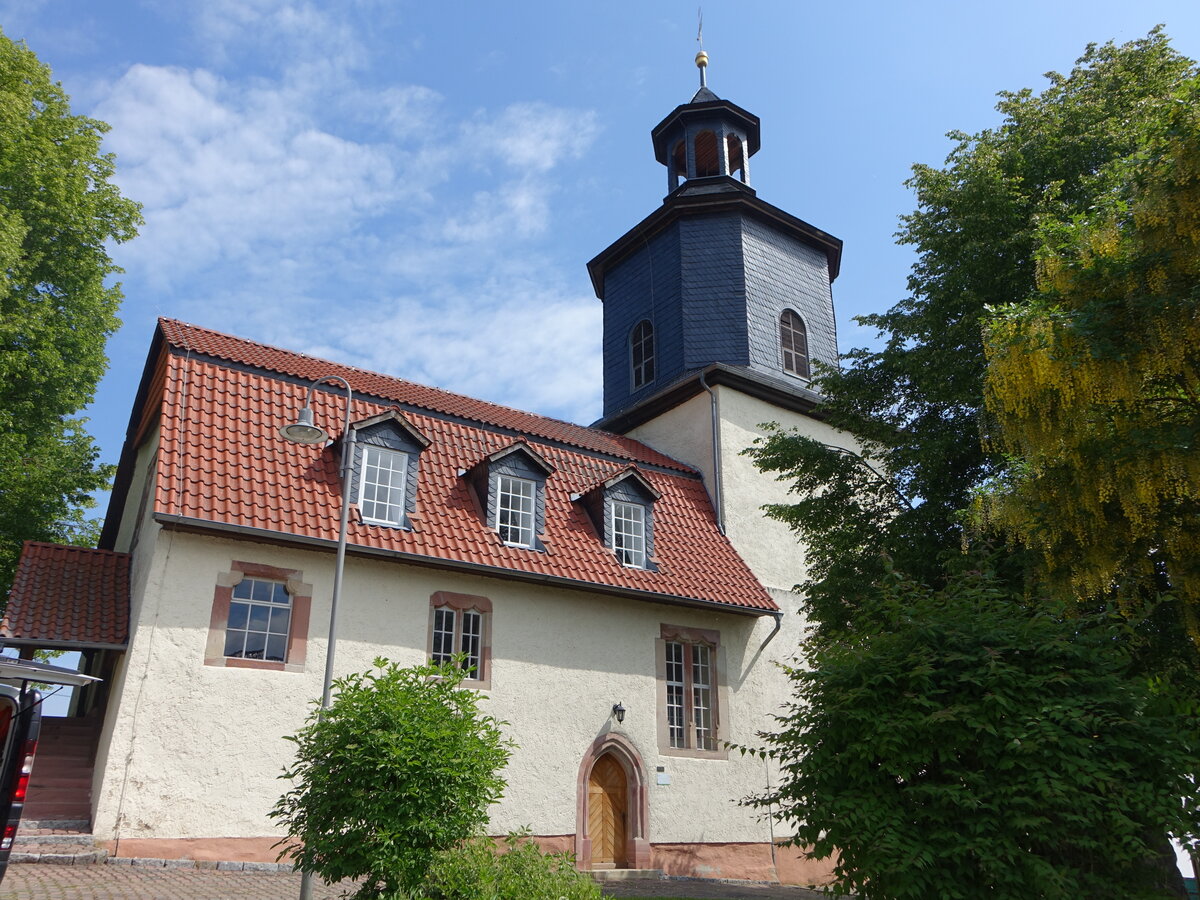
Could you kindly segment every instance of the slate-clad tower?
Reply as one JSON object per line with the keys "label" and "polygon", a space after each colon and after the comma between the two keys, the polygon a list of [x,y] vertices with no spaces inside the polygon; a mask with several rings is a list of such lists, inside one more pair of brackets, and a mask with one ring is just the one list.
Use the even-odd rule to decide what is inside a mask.
{"label": "slate-clad tower", "polygon": [[818,395],[811,389],[812,360],[835,364],[837,349],[831,284],[838,273],[842,244],[838,239],[759,198],[749,182],[749,159],[760,149],[760,119],[709,90],[705,82],[706,53],[697,54],[701,85],[691,101],[676,108],[651,131],[656,159],[666,167],[669,191],[661,206],[589,263],[591,278],[604,307],[604,416],[596,425],[636,438],[703,471],[719,524],[782,609],[796,608],[792,587],[806,579],[803,549],[785,526],[763,518],[763,504],[792,502],[783,485],[759,472],[743,453],[762,433],[761,423],[776,422],[823,442],[856,450],[853,440],[822,422]]}
{"label": "slate-clad tower", "polygon": [[812,358],[833,364],[837,359],[836,333],[830,286],[838,272],[842,241],[760,199],[749,183],[749,158],[760,149],[759,117],[714,94],[705,84],[706,53],[697,55],[702,85],[689,103],[677,107],[651,131],[656,159],[667,168],[669,192],[660,207],[588,263],[596,295],[604,302],[604,416],[598,425],[624,432],[670,404],[701,371],[716,366],[703,383],[733,380],[752,391],[791,396],[799,408],[810,409],[816,397],[807,388]]}

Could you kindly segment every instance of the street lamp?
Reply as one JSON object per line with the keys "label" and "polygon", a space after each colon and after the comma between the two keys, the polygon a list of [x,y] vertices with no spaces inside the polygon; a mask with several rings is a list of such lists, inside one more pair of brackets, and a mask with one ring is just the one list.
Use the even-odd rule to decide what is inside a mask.
{"label": "street lamp", "polygon": [[[355,450],[355,431],[349,426],[353,396],[351,387],[345,379],[336,375],[326,375],[313,380],[308,389],[304,403],[296,422],[283,425],[280,430],[281,436],[290,441],[301,444],[322,444],[329,439],[328,431],[314,424],[311,403],[314,390],[317,385],[327,381],[338,381],[345,387],[346,394],[342,455],[340,471],[341,509],[330,617],[321,709],[327,709],[330,705],[336,642],[337,614],[343,576],[350,502],[350,480]],[[312,873],[302,872],[300,900],[312,900]]]}

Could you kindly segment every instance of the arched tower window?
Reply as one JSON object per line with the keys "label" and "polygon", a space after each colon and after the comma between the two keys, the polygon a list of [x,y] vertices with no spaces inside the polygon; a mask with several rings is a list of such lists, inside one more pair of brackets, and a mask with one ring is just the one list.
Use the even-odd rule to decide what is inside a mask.
{"label": "arched tower window", "polygon": [[808,351],[806,327],[801,317],[789,308],[780,315],[780,339],[782,363],[784,371],[790,374],[805,378],[810,378],[810,363]]}
{"label": "arched tower window", "polygon": [[720,173],[719,165],[717,139],[715,134],[708,129],[697,134],[695,141],[695,177],[701,177],[714,176]]}
{"label": "arched tower window", "polygon": [[736,134],[727,134],[726,139],[727,156],[730,176],[736,176],[740,171],[740,177],[744,184],[746,180],[742,141]]}
{"label": "arched tower window", "polygon": [[632,381],[632,389],[636,390],[652,382],[655,377],[655,355],[653,326],[649,320],[642,320],[634,328],[631,334],[630,344]]}

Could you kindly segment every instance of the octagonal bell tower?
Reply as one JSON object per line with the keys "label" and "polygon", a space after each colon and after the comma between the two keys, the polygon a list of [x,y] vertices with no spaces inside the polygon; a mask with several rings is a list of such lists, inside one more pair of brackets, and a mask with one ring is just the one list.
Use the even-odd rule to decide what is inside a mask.
{"label": "octagonal bell tower", "polygon": [[818,398],[809,388],[813,359],[835,364],[837,351],[831,287],[840,263],[842,241],[760,199],[750,185],[749,160],[760,148],[760,118],[710,91],[706,82],[707,53],[697,55],[701,86],[689,102],[673,109],[651,132],[655,157],[667,170],[668,193],[661,206],[588,263],[594,289],[604,304],[604,413],[599,425],[624,432],[662,407],[664,395],[683,389],[709,368],[714,378],[735,377],[810,410]]}

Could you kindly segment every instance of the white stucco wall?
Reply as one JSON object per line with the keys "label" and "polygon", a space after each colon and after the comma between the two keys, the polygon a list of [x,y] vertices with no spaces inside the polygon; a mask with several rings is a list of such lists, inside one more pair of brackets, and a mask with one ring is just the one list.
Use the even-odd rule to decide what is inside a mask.
{"label": "white stucco wall", "polygon": [[[771,730],[771,718],[791,696],[791,686],[775,662],[792,661],[806,626],[800,611],[801,597],[792,590],[806,579],[804,547],[788,526],[766,517],[761,508],[766,504],[791,502],[786,485],[759,471],[743,451],[765,432],[761,425],[772,422],[830,444],[857,450],[853,437],[809,416],[783,409],[729,387],[714,387],[719,431],[722,518],[727,536],[784,613],[779,631],[752,665],[748,658],[741,667],[740,699],[735,706],[745,731]],[[712,402],[704,392],[631,431],[629,435],[702,471],[713,497]],[[765,788],[768,765],[758,760],[755,769],[740,773],[753,786],[745,794]],[[757,648],[766,639],[775,623],[760,619],[748,645]],[[769,765],[772,784],[778,777],[775,764]],[[757,743],[752,737],[732,739]]]}
{"label": "white stucco wall", "polygon": [[[487,596],[493,602],[491,687],[486,710],[511,724],[505,729],[519,745],[506,772],[508,795],[493,811],[491,831],[499,832],[527,825],[540,834],[574,834],[579,764],[593,741],[612,726],[635,744],[648,771],[651,842],[764,841],[768,827],[734,801],[766,785],[762,762],[733,754],[724,760],[659,757],[656,722],[655,644],[661,623],[720,631],[727,704],[721,711],[722,738],[748,743],[779,699],[767,686],[778,676],[757,648],[772,630],[773,620],[709,612],[351,556],[347,563],[339,626],[337,672],[365,670],[379,654],[407,664],[425,661],[430,595],[439,590]],[[138,556],[136,623],[126,663],[114,684],[107,728],[109,746],[97,766],[95,833],[99,840],[268,836],[275,832],[266,815],[285,786],[277,778],[291,750],[283,737],[296,731],[321,687],[334,557],[327,553],[189,533],[143,529]],[[203,662],[216,579],[235,560],[298,570],[314,590],[305,671],[298,673],[206,666]],[[629,711],[621,727],[610,717],[611,706],[619,700]],[[655,784],[660,764],[672,784]]]}

